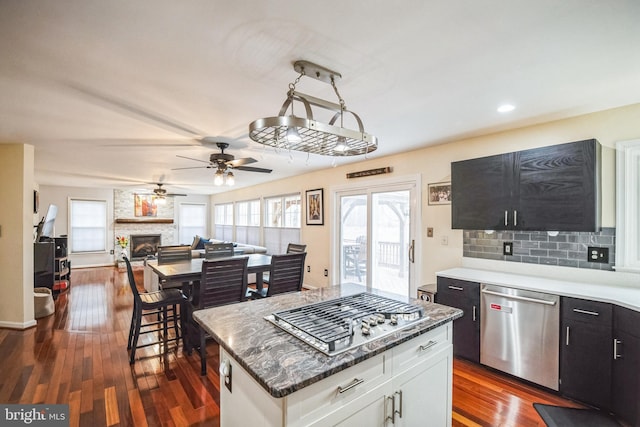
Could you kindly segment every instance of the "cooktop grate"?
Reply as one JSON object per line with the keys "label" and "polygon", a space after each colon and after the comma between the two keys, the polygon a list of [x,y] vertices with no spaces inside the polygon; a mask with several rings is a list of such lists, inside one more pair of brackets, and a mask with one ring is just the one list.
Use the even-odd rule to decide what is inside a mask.
{"label": "cooktop grate", "polygon": [[[391,333],[409,325],[423,318],[423,307],[405,303],[377,295],[366,293],[361,293],[277,312],[265,318],[271,322],[328,355],[333,355],[369,341]],[[363,324],[367,330],[366,336],[360,333]]]}

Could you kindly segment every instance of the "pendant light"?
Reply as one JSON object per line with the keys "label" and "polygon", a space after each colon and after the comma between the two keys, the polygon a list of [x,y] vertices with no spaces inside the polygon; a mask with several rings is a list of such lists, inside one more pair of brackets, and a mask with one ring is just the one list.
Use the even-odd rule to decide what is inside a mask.
{"label": "pendant light", "polygon": [[[361,119],[357,114],[347,109],[344,100],[339,93],[335,82],[342,77],[339,73],[310,62],[301,60],[294,63],[294,70],[300,73],[294,82],[289,84],[286,100],[283,104],[278,116],[259,119],[252,122],[249,126],[249,135],[252,140],[264,145],[279,149],[293,150],[330,156],[349,156],[366,154],[377,150],[377,138],[365,132]],[[296,86],[304,75],[331,85],[338,99],[338,104],[295,91]],[[332,118],[326,123],[314,119],[311,105],[335,112]],[[350,114],[358,125],[358,130],[349,129],[344,127],[344,117],[346,113]],[[307,117],[297,117],[293,111],[293,101],[302,102]],[[286,114],[290,106],[291,114]]]}

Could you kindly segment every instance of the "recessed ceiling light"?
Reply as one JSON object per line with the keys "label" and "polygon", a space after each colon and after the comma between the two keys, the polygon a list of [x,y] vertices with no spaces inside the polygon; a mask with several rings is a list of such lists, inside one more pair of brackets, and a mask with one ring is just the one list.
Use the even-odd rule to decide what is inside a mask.
{"label": "recessed ceiling light", "polygon": [[503,104],[498,107],[497,110],[500,113],[505,113],[513,111],[515,108],[516,107],[510,104]]}

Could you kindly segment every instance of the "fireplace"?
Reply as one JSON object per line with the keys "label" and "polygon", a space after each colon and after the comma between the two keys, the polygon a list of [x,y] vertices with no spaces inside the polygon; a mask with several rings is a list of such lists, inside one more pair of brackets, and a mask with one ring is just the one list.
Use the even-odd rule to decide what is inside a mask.
{"label": "fireplace", "polygon": [[134,259],[141,259],[150,256],[155,256],[157,252],[157,248],[161,245],[161,234],[139,234],[130,236],[131,258]]}

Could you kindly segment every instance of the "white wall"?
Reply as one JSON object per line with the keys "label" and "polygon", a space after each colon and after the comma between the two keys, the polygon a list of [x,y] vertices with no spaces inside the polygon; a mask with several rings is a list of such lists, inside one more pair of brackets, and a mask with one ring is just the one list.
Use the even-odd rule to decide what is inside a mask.
{"label": "white wall", "polygon": [[[462,140],[392,156],[368,160],[355,164],[314,172],[301,176],[219,194],[212,196],[212,204],[237,200],[243,200],[299,191],[303,196],[306,189],[325,188],[325,226],[302,226],[302,241],[308,246],[307,264],[311,265],[311,273],[305,273],[305,283],[316,286],[326,286],[330,282],[322,275],[324,268],[331,268],[330,233],[334,226],[335,219],[327,215],[332,212],[332,202],[329,191],[332,187],[341,186],[353,181],[345,178],[345,173],[388,166],[394,167],[392,176],[422,174],[422,234],[416,237],[416,244],[421,246],[421,261],[422,273],[418,284],[435,283],[435,272],[454,267],[461,266],[463,262],[463,241],[462,230],[451,230],[451,210],[449,205],[427,205],[427,184],[450,180],[450,163],[454,161],[586,139],[595,138],[603,145],[602,165],[602,227],[615,227],[615,142],[640,137],[640,104],[629,106],[490,135]],[[357,185],[383,179],[390,175],[357,179]],[[426,238],[426,227],[434,227],[434,238]],[[441,245],[441,236],[448,236],[448,245]],[[381,145],[394,143],[392,141],[379,141]],[[496,265],[505,265],[509,263],[503,262]],[[562,270],[567,267],[555,267]]]}

